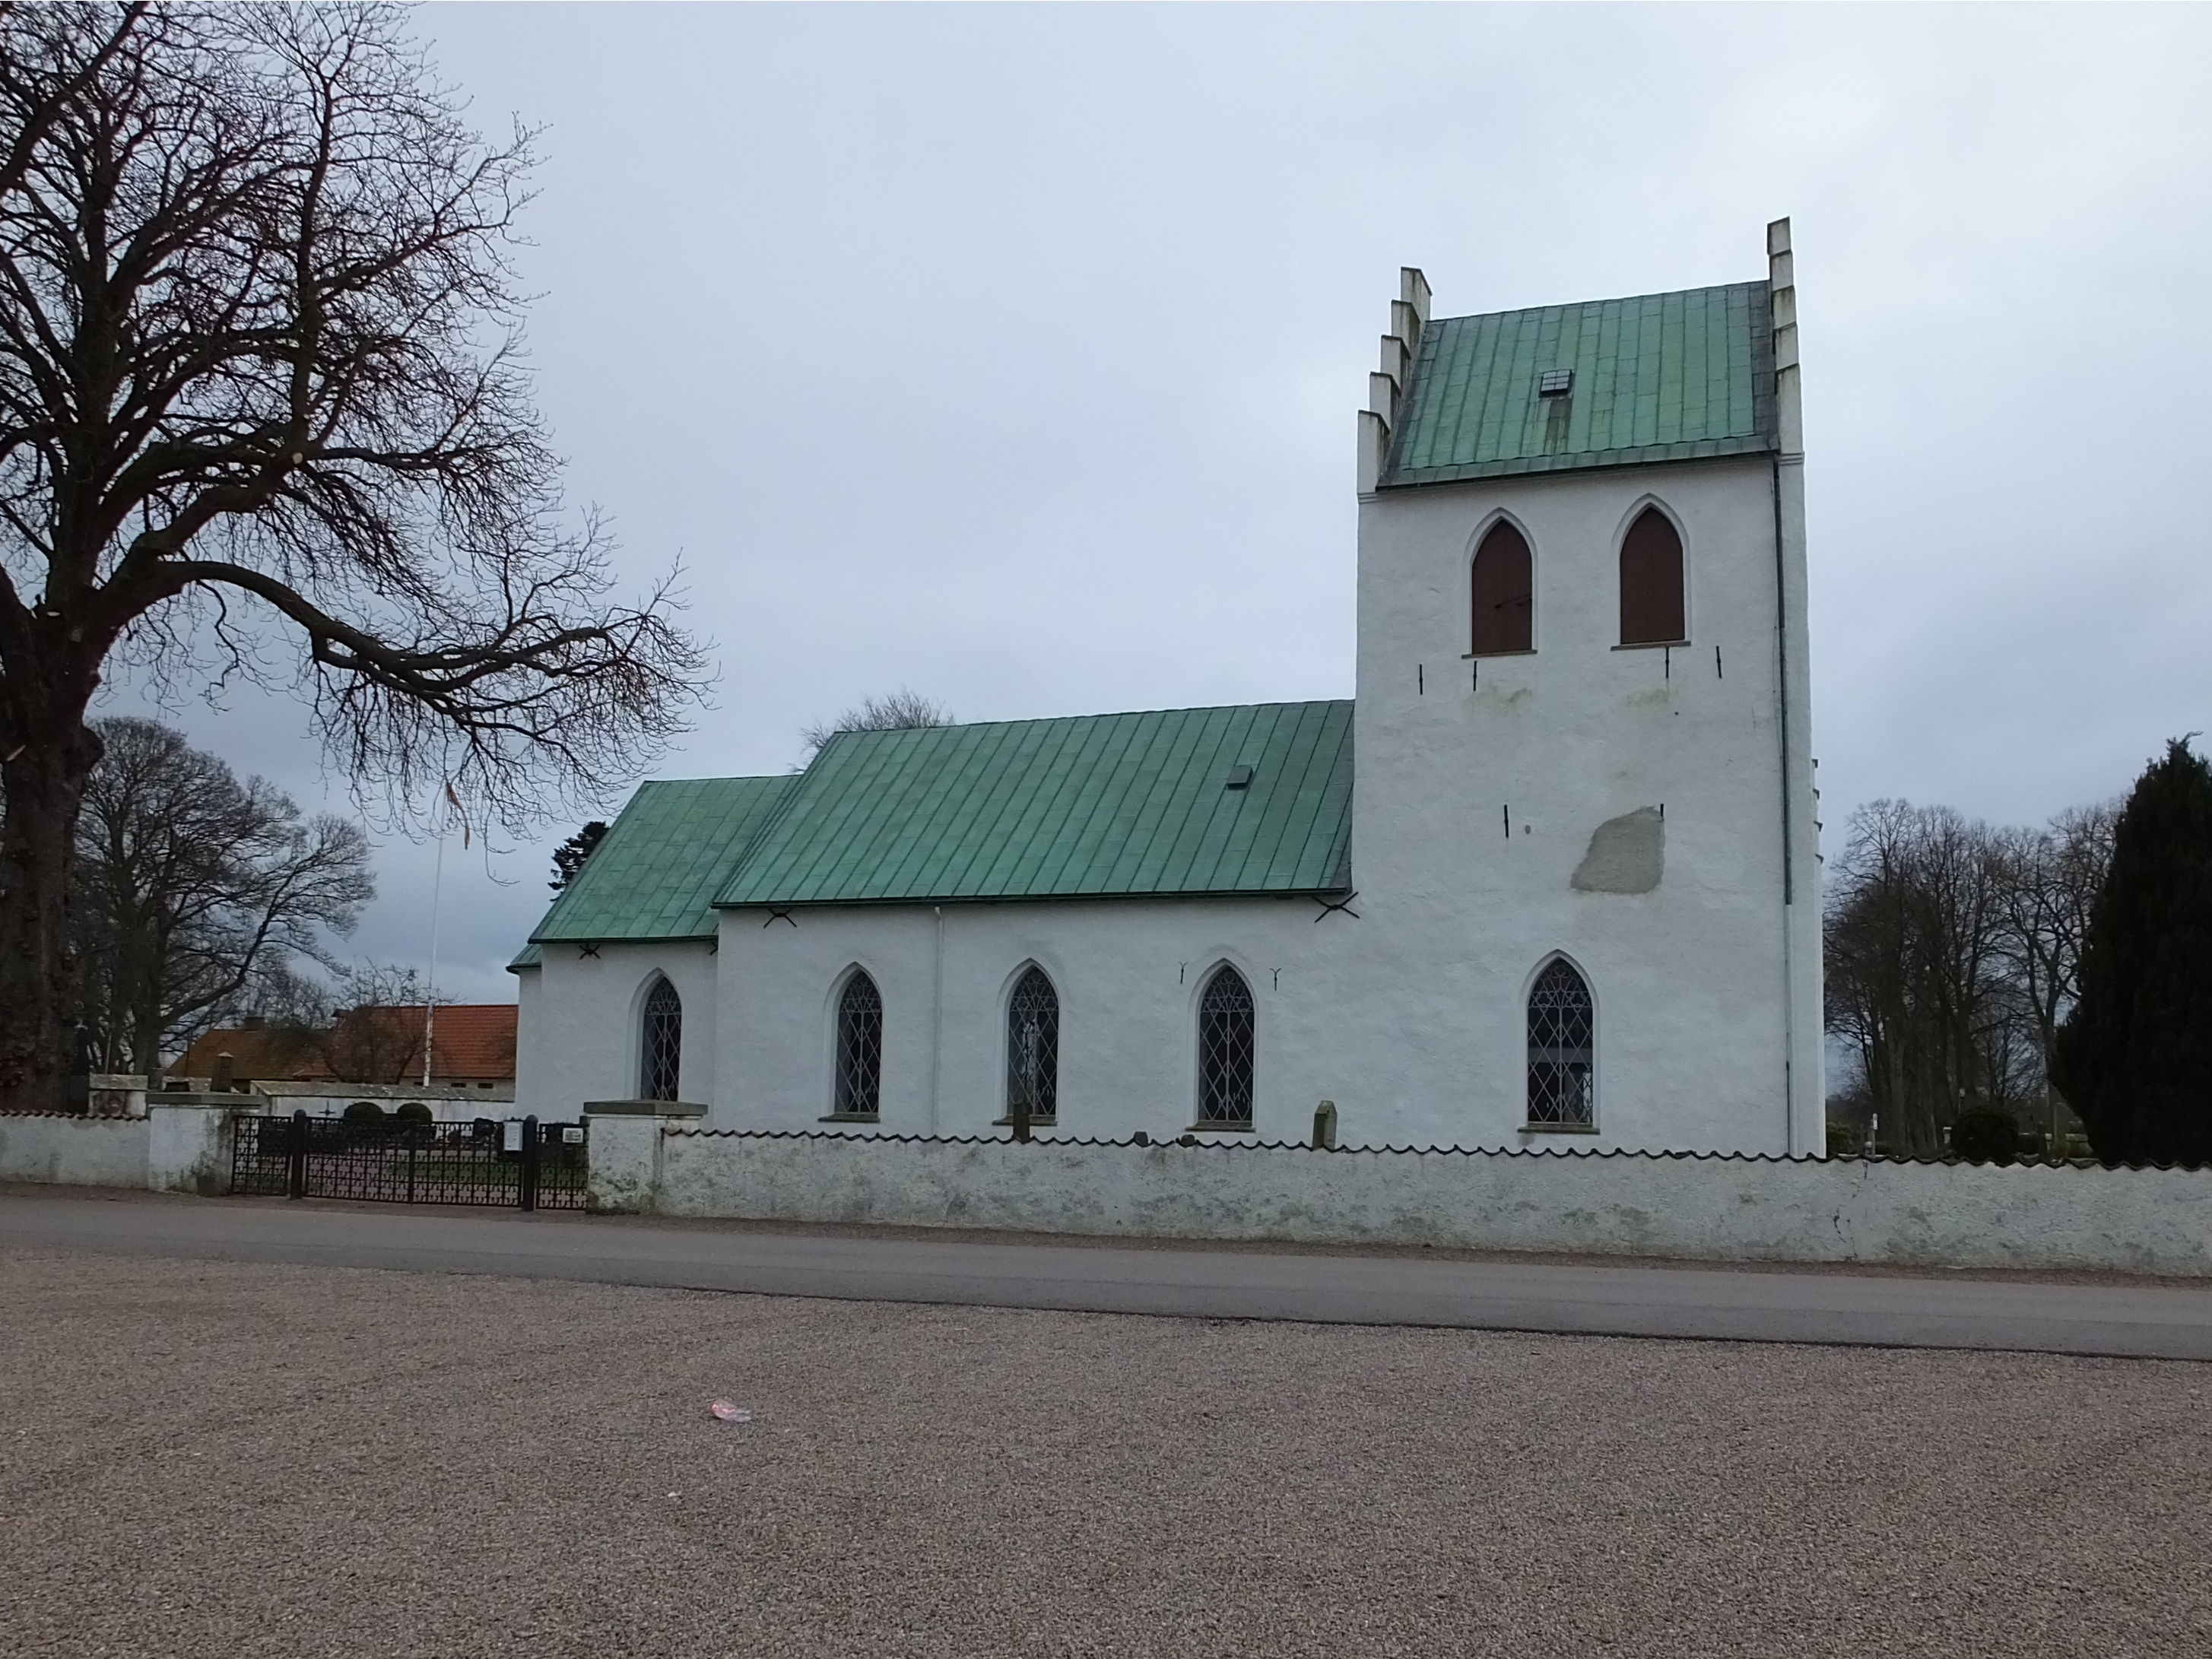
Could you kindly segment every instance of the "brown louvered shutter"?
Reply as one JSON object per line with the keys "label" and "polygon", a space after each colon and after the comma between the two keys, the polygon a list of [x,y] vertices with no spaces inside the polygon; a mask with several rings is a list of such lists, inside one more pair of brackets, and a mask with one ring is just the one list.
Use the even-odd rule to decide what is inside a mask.
{"label": "brown louvered shutter", "polygon": [[1478,655],[1529,651],[1533,647],[1532,556],[1524,538],[1510,523],[1499,522],[1483,538],[1474,560],[1472,584],[1472,650]]}
{"label": "brown louvered shutter", "polygon": [[1633,524],[1623,542],[1620,560],[1620,642],[1628,645],[1675,642],[1686,639],[1683,574],[1683,550],[1680,538],[1671,521],[1655,507],[1647,507]]}

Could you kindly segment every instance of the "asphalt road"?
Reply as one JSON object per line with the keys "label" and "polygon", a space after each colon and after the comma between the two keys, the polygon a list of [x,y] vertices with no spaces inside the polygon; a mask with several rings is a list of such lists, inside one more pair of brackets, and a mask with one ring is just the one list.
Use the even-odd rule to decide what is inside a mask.
{"label": "asphalt road", "polygon": [[143,1257],[392,1269],[913,1304],[1513,1331],[2212,1359],[2212,1290],[2162,1284],[1774,1271],[1196,1248],[1134,1248],[1089,1242],[982,1241],[592,1217],[141,1197],[90,1198],[18,1188],[0,1198],[0,1248],[58,1249]]}

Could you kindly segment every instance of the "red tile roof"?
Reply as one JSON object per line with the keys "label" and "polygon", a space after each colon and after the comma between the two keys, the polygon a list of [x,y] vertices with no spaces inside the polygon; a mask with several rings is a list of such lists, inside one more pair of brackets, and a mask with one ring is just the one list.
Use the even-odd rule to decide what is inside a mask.
{"label": "red tile roof", "polygon": [[[230,1054],[234,1078],[385,1083],[417,1080],[421,1076],[421,1041],[425,1010],[419,1005],[348,1011],[328,1033],[265,1027],[233,1028],[210,1031],[197,1040],[171,1069],[189,1078],[212,1074],[217,1054]],[[512,1081],[515,1073],[517,1009],[514,1005],[441,1005],[435,1010],[432,1082]],[[337,1077],[334,1058],[348,1071],[374,1070],[392,1075]]]}

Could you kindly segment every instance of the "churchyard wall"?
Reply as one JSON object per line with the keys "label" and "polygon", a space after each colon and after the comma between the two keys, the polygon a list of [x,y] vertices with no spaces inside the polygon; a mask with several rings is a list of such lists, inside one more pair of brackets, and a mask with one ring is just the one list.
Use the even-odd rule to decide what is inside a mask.
{"label": "churchyard wall", "polygon": [[[630,1104],[590,1120],[592,1206],[605,1211],[778,1222],[920,1226],[1106,1237],[1585,1254],[1674,1259],[2124,1272],[2212,1279],[2212,1172],[1607,1153],[1342,1150],[1285,1145],[1154,1143],[714,1131],[643,1114]],[[0,1181],[218,1194],[228,1189],[233,1106],[155,1104],[143,1118],[0,1115]]]}
{"label": "churchyard wall", "polygon": [[140,1115],[98,1117],[54,1114],[0,1115],[0,1181],[213,1194],[228,1191],[231,1158],[231,1121],[239,1108],[227,1103],[171,1104],[157,1098]]}
{"label": "churchyard wall", "polygon": [[603,1208],[787,1222],[935,1226],[1119,1237],[1613,1255],[1676,1259],[2107,1270],[2212,1278],[2212,1172],[1625,1154],[1338,1151],[1285,1146],[1078,1144],[664,1130],[655,1140],[635,1119],[607,1141],[608,1179],[602,1184],[599,1124],[592,1126],[594,1199]]}

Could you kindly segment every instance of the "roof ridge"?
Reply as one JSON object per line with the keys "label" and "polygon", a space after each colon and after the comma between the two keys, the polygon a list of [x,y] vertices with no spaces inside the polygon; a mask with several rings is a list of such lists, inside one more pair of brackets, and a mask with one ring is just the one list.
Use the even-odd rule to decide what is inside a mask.
{"label": "roof ridge", "polygon": [[1768,281],[1763,277],[1737,282],[1711,283],[1644,293],[1607,295],[1582,300],[1504,307],[1492,311],[1434,316],[1423,329],[1424,337],[1439,324],[1582,309],[1645,300],[1662,299],[1750,288],[1766,289]]}
{"label": "roof ridge", "polygon": [[[920,732],[933,732],[1047,724],[1063,721],[1107,720],[1168,714],[1192,714],[1275,708],[1297,708],[1353,702],[1353,697],[1280,699],[1252,702],[1219,703],[1097,711],[989,720],[950,721],[936,725],[839,731],[816,754],[817,763],[832,743],[847,738],[892,738]],[[811,763],[793,777],[803,777],[815,769]]]}

